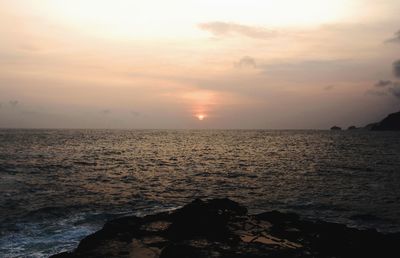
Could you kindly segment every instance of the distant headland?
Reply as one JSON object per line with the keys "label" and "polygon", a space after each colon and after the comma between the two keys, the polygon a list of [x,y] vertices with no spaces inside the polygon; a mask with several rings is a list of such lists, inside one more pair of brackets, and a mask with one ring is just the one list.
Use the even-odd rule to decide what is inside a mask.
{"label": "distant headland", "polygon": [[[396,112],[396,113],[389,114],[388,116],[379,122],[371,123],[363,127],[350,126],[347,130],[361,130],[382,131],[400,131],[400,112]],[[342,128],[338,126],[334,126],[329,129],[333,131],[338,131],[342,130]]]}
{"label": "distant headland", "polygon": [[400,130],[400,112],[396,112],[398,113],[394,113],[390,114],[380,122],[372,125],[372,126],[371,130],[375,131],[394,130]]}

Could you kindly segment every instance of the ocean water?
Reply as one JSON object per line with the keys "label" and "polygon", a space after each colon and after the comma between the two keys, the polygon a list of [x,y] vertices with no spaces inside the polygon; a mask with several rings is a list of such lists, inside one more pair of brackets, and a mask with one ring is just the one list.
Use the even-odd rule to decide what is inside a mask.
{"label": "ocean water", "polygon": [[129,214],[143,215],[176,208],[196,198],[228,197],[247,206],[252,213],[276,209],[283,211],[293,211],[306,218],[337,222],[360,228],[375,228],[383,232],[400,232],[400,133],[392,132],[348,131],[339,132],[323,131],[298,131],[166,130],[0,130],[0,257],[44,257],[61,251],[72,250],[83,237],[99,229],[106,220]]}

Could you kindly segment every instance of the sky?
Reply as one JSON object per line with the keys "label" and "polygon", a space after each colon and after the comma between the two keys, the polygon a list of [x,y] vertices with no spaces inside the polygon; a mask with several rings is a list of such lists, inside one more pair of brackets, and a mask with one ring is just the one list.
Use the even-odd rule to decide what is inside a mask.
{"label": "sky", "polygon": [[325,129],[335,125],[346,127],[352,125],[361,126],[383,119],[388,113],[400,111],[400,2],[396,0],[279,0],[171,0],[167,1],[159,0],[0,0],[0,128],[57,128],[190,129]]}

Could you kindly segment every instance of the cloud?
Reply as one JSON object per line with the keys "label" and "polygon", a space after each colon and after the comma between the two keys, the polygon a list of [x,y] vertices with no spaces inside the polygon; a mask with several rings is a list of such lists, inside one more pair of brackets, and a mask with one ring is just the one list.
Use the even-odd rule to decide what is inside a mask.
{"label": "cloud", "polygon": [[380,97],[389,95],[387,93],[387,92],[380,90],[367,90],[366,93],[368,95],[378,96]]}
{"label": "cloud", "polygon": [[380,80],[373,86],[380,88],[380,87],[384,87],[392,85],[393,82],[389,80]]}
{"label": "cloud", "polygon": [[394,37],[389,39],[384,42],[387,43],[400,43],[400,29],[399,31],[395,33]]}
{"label": "cloud", "polygon": [[391,95],[399,99],[400,99],[400,82],[393,82],[389,80],[379,80],[374,86],[380,89],[376,90],[376,89],[367,91],[367,94],[371,95],[380,96],[384,96]]}
{"label": "cloud", "polygon": [[256,39],[269,39],[277,36],[277,32],[266,29],[262,27],[250,26],[233,23],[219,22],[210,22],[208,23],[203,23],[199,24],[199,28],[200,28],[211,33],[215,36],[227,36],[238,35]]}
{"label": "cloud", "polygon": [[268,71],[297,71],[301,70],[314,71],[322,72],[320,71],[331,71],[337,69],[344,70],[349,69],[349,66],[355,67],[355,66],[359,65],[352,60],[344,59],[336,59],[329,60],[320,59],[322,60],[315,59],[317,60],[302,60],[298,62],[282,62],[262,65],[263,68]]}
{"label": "cloud", "polygon": [[334,89],[335,86],[333,85],[328,85],[323,88],[326,92],[327,91]]}
{"label": "cloud", "polygon": [[15,107],[20,103],[16,100],[11,100],[10,102],[9,100],[9,104],[11,107]]}
{"label": "cloud", "polygon": [[111,111],[110,109],[105,109],[100,112],[105,115],[106,115],[112,112]]}
{"label": "cloud", "polygon": [[[391,95],[399,99],[400,99],[400,81],[383,80],[379,80],[374,86],[381,89],[377,90],[371,90],[367,91],[367,94],[379,96]],[[398,60],[393,63],[393,71],[394,75],[398,78],[400,78],[400,60]]]}
{"label": "cloud", "polygon": [[395,96],[395,97],[400,99],[400,83],[395,83],[395,85],[393,87],[389,88],[389,92],[394,96]]}
{"label": "cloud", "polygon": [[256,68],[257,66],[255,59],[251,57],[247,56],[244,57],[239,60],[239,61],[234,64],[236,68]]}
{"label": "cloud", "polygon": [[137,116],[135,117],[140,116],[140,113],[136,111],[132,111],[129,113],[133,116]]}
{"label": "cloud", "polygon": [[382,66],[373,65],[353,59],[297,59],[299,60],[278,61],[269,60],[266,62],[258,61],[257,67],[260,71],[260,73],[276,80],[280,81],[310,84],[313,83],[320,83],[321,87],[331,84],[334,84],[348,82],[359,82],[362,80],[374,80],[373,74],[365,71],[375,70],[375,66],[379,68]]}
{"label": "cloud", "polygon": [[400,78],[400,60],[398,60],[394,62],[393,65],[393,69],[394,75],[398,78]]}

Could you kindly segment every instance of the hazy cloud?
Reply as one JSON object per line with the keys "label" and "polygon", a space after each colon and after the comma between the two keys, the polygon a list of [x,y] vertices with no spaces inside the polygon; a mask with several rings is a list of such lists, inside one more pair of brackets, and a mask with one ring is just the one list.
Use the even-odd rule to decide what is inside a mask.
{"label": "hazy cloud", "polygon": [[304,82],[308,84],[317,82],[321,84],[320,88],[330,84],[346,82],[355,82],[368,79],[374,79],[371,74],[365,72],[376,68],[356,60],[348,59],[316,59],[314,60],[296,60],[279,62],[281,61],[274,62],[268,61],[268,63],[261,63],[258,60],[257,68],[260,69],[260,73],[280,81]]}
{"label": "hazy cloud", "polygon": [[380,80],[373,86],[380,88],[380,87],[384,87],[392,85],[392,81],[388,80]]}
{"label": "hazy cloud", "polygon": [[236,68],[256,68],[257,66],[255,59],[251,57],[247,56],[244,57],[239,60],[239,61],[234,64]]}
{"label": "hazy cloud", "polygon": [[388,95],[386,91],[378,90],[367,90],[366,93],[367,95],[380,96],[378,97],[386,96]]}
{"label": "hazy cloud", "polygon": [[10,102],[9,100],[9,104],[11,107],[15,107],[20,103],[16,100],[11,100]]}
{"label": "hazy cloud", "polygon": [[287,63],[285,62],[268,64],[262,65],[265,70],[278,71],[286,71],[303,70],[322,71],[326,70],[331,71],[335,69],[348,69],[350,65],[354,66],[358,65],[354,61],[345,59],[341,59],[325,60],[304,60],[297,62]]}
{"label": "hazy cloud", "polygon": [[211,22],[207,23],[202,23],[198,26],[203,30],[207,31],[217,36],[226,36],[239,35],[257,39],[268,39],[276,36],[278,32],[261,27],[250,26],[233,23],[219,22]]}
{"label": "hazy cloud", "polygon": [[389,39],[384,42],[389,43],[400,43],[400,29],[399,31],[395,33],[394,37]]}
{"label": "hazy cloud", "polygon": [[400,99],[400,83],[395,83],[393,87],[389,88],[389,92],[394,96],[395,96],[395,97]]}
{"label": "hazy cloud", "polygon": [[395,76],[399,78],[400,78],[400,60],[397,60],[397,61],[393,63],[393,71]]}
{"label": "hazy cloud", "polygon": [[140,113],[136,111],[131,111],[130,114],[134,116],[140,116]]}
{"label": "hazy cloud", "polygon": [[377,88],[381,88],[378,90],[379,89],[369,90],[368,89],[367,94],[371,95],[380,96],[384,96],[391,95],[395,97],[400,99],[400,82],[393,82],[389,80],[379,80],[374,86]]}
{"label": "hazy cloud", "polygon": [[323,88],[323,89],[327,91],[334,89],[335,86],[333,85],[328,85]]}
{"label": "hazy cloud", "polygon": [[[380,88],[380,90],[371,90],[366,93],[368,93],[373,95],[382,96],[387,95],[391,95],[399,99],[400,99],[400,82],[398,81],[384,80],[380,80],[374,85],[376,88]],[[400,78],[400,60],[393,62],[393,72],[396,77]]]}
{"label": "hazy cloud", "polygon": [[110,109],[105,109],[100,112],[105,115],[106,115],[112,112],[111,111]]}
{"label": "hazy cloud", "polygon": [[38,46],[31,43],[32,44],[25,43],[27,44],[23,44],[19,46],[19,49],[23,51],[36,52],[43,50]]}

